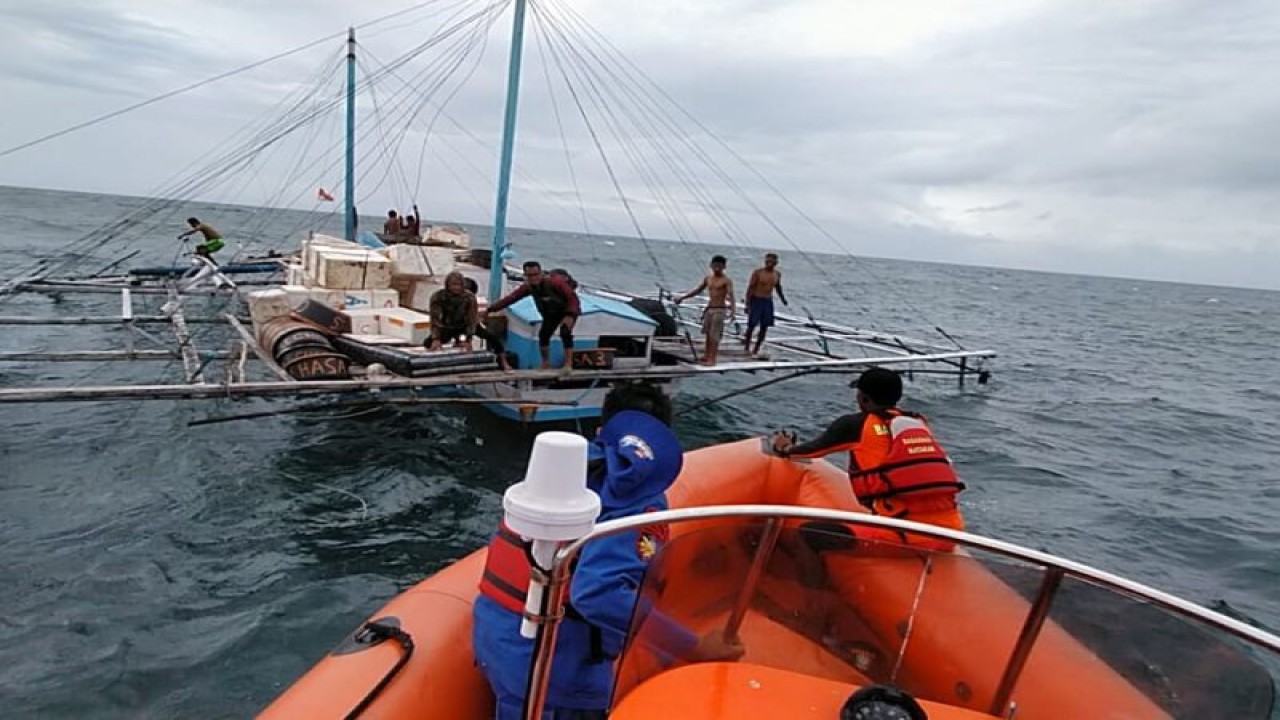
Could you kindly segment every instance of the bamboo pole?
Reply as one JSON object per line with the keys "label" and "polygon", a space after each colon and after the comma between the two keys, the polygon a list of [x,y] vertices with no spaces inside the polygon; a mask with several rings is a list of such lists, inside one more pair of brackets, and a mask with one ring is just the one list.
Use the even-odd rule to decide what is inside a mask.
{"label": "bamboo pole", "polygon": [[174,334],[178,341],[184,369],[184,376],[187,383],[204,384],[201,362],[186,324],[181,305],[181,300],[176,289],[171,287],[169,293],[171,307],[169,311],[173,327]]}
{"label": "bamboo pole", "polygon": [[[820,372],[841,372],[864,366],[928,362],[965,357],[995,357],[992,351],[959,351],[929,355],[881,357],[802,362],[768,361],[730,363],[714,366],[684,366],[658,367],[640,370],[581,370],[566,374],[558,370],[491,371],[421,378],[396,378],[372,380],[284,381],[253,382],[230,385],[157,385],[30,388],[0,388],[0,403],[66,401],[86,401],[112,399],[173,399],[300,395],[476,385],[493,383],[510,384],[519,381],[553,383],[559,380],[596,381],[640,380],[662,381],[699,375],[757,371],[792,371],[815,367]],[[520,403],[519,398],[507,398],[505,402]]]}
{"label": "bamboo pole", "polygon": [[[0,316],[0,325],[30,326],[51,325],[97,325],[142,324],[167,324],[171,322],[167,316],[155,315],[139,316],[135,315],[131,317],[91,316],[59,317],[50,316],[40,317]],[[189,317],[185,318],[186,324],[211,324],[226,323],[225,317]]]}
{"label": "bamboo pole", "polygon": [[287,382],[294,380],[279,364],[262,349],[254,337],[237,318],[229,313],[224,316],[227,322],[233,327],[256,357],[260,360],[280,379]]}
{"label": "bamboo pole", "polygon": [[[53,294],[66,293],[114,294],[127,285],[122,282],[111,283],[107,282],[50,281],[19,283],[8,292],[23,292]],[[143,295],[166,295],[169,291],[164,287],[141,285],[129,285],[133,293]],[[224,296],[236,294],[234,289],[222,290],[191,290],[182,292],[183,297],[198,296]],[[243,281],[236,284],[238,288],[249,286],[278,286],[279,282],[261,281]]]}
{"label": "bamboo pole", "polygon": [[[22,351],[0,352],[0,362],[17,362],[26,361],[49,362],[65,362],[151,360],[169,360],[181,358],[178,352],[171,350],[86,350],[88,351],[30,352]],[[224,351],[216,351],[203,356],[209,359],[224,359],[228,354]]]}
{"label": "bamboo pole", "polygon": [[126,350],[131,353],[135,350],[135,316],[133,311],[132,296],[128,288],[121,289],[121,320],[123,321],[125,329],[125,340]]}
{"label": "bamboo pole", "polygon": [[[513,402],[507,399],[465,397],[444,397],[442,398],[385,398],[381,399],[314,404],[274,410],[267,410],[241,414],[217,416],[189,421],[186,426],[192,427],[250,419],[254,419],[315,411],[332,410],[363,407],[375,407],[385,405],[480,405],[503,404]],[[571,401],[528,401],[518,403],[523,407],[578,407],[579,403]]]}

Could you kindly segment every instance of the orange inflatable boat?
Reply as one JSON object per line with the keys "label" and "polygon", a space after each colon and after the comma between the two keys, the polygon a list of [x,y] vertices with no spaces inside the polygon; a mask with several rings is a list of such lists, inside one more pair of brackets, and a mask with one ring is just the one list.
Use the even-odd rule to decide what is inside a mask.
{"label": "orange inflatable boat", "polygon": [[[1131,720],[1177,717],[1267,718],[1273,701],[1271,676],[1226,634],[1251,640],[1269,652],[1280,652],[1280,640],[1204,610],[1170,608],[1154,590],[1157,602],[1115,589],[1104,574],[1092,578],[1059,566],[1024,560],[979,544],[943,553],[914,547],[901,532],[843,522],[780,517],[706,517],[670,525],[671,537],[650,563],[640,604],[702,632],[734,622],[747,654],[738,662],[672,665],[647,649],[645,614],[634,617],[628,648],[618,662],[612,720],[755,718],[841,718],[841,709],[857,689],[885,683],[908,693],[933,720],[965,720],[976,718]],[[386,605],[261,713],[262,718],[439,718],[479,720],[493,717],[493,695],[470,657],[471,609],[484,563],[483,549],[416,585]],[[729,505],[771,505],[861,512],[843,472],[826,462],[794,462],[770,456],[757,438],[693,451],[669,494],[672,510]]]}

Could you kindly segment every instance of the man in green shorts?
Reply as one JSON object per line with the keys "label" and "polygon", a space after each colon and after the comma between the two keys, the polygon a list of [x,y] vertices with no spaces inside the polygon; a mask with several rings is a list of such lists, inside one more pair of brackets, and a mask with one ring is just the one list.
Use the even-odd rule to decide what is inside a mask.
{"label": "man in green shorts", "polygon": [[214,227],[200,221],[196,217],[187,218],[187,222],[192,228],[177,237],[183,239],[197,232],[202,234],[205,241],[196,246],[195,253],[213,262],[212,253],[222,249],[226,245],[222,236]]}

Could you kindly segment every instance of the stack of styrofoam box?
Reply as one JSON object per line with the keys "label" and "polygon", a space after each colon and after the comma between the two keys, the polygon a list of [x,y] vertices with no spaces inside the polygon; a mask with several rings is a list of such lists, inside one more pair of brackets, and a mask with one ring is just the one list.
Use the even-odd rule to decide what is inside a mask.
{"label": "stack of styrofoam box", "polygon": [[431,295],[443,286],[445,276],[455,268],[453,249],[447,247],[414,245],[393,245],[381,251],[393,262],[392,287],[397,290],[401,306],[423,311],[428,310]]}
{"label": "stack of styrofoam box", "polygon": [[302,276],[304,281],[296,284],[302,285],[313,286],[317,284],[318,272],[318,264],[317,253],[326,248],[330,249],[345,250],[355,252],[368,249],[363,246],[350,241],[325,235],[313,234],[307,239],[303,241],[301,254],[302,258]]}
{"label": "stack of styrofoam box", "polygon": [[431,276],[442,277],[454,269],[454,250],[446,247],[419,245],[398,244],[390,246],[380,251],[392,262],[392,273],[394,277],[413,276]]}
{"label": "stack of styrofoam box", "polygon": [[313,277],[317,285],[323,288],[349,290],[384,290],[390,288],[392,262],[384,256],[369,250],[350,250],[321,247],[314,250],[315,265]]}
{"label": "stack of styrofoam box", "polygon": [[430,335],[430,319],[428,315],[403,308],[382,308],[380,309],[349,309],[342,312],[351,320],[351,334],[363,342],[372,342],[379,343],[388,342],[406,344],[423,345]]}
{"label": "stack of styrofoam box", "polygon": [[356,309],[377,309],[394,308],[399,306],[399,296],[397,290],[393,288],[388,289],[368,290],[343,290],[343,297],[339,309],[347,310]]}
{"label": "stack of styrofoam box", "polygon": [[392,264],[386,257],[357,243],[322,235],[314,235],[303,242],[301,265],[288,265],[287,283],[284,289],[290,293],[297,305],[310,298],[339,309],[398,307],[400,294],[390,286],[390,269]]}

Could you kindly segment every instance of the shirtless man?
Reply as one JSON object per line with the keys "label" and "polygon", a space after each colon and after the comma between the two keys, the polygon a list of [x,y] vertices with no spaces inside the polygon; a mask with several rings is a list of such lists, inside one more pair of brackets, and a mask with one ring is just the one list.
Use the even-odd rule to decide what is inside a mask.
{"label": "shirtless man", "polygon": [[402,233],[402,222],[395,210],[389,210],[387,214],[387,219],[384,223],[383,234],[392,238],[396,238]]}
{"label": "shirtless man", "polygon": [[[776,288],[779,297],[784,305],[788,304],[781,283],[781,271],[777,269],[778,257],[775,253],[767,253],[764,257],[764,266],[752,271],[745,294],[745,310],[748,320],[744,343],[744,348],[753,356],[758,356],[765,339],[767,330],[774,325],[774,313],[773,292]],[[750,348],[753,331],[759,325],[760,331],[754,350]]]}
{"label": "shirtless man", "polygon": [[684,300],[699,294],[706,289],[708,293],[708,304],[702,315],[702,327],[705,339],[704,365],[711,366],[716,364],[717,356],[726,321],[733,319],[735,303],[732,280],[724,272],[727,262],[725,257],[717,255],[711,258],[710,265],[711,272],[707,274],[696,288],[674,299],[675,304],[680,304]]}
{"label": "shirtless man", "polygon": [[403,220],[402,227],[402,231],[407,237],[409,242],[415,243],[420,241],[421,237],[421,216],[416,203],[413,207],[414,214],[406,216]]}
{"label": "shirtless man", "polygon": [[187,219],[187,224],[192,228],[179,235],[177,239],[184,239],[197,232],[203,236],[204,242],[196,246],[195,253],[213,262],[212,254],[225,246],[224,238],[216,229],[206,223],[201,222],[198,218],[192,217]]}

